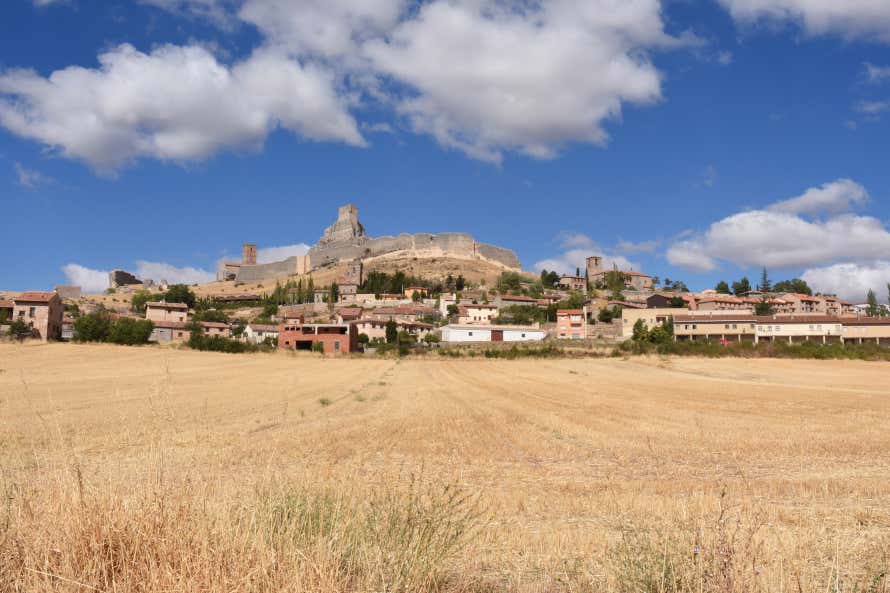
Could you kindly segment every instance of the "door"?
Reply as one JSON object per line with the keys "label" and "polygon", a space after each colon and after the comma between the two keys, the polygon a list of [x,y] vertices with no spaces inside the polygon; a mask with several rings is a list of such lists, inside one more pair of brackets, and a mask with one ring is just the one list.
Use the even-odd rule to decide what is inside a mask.
{"label": "door", "polygon": [[491,341],[494,342],[503,342],[503,330],[491,330]]}

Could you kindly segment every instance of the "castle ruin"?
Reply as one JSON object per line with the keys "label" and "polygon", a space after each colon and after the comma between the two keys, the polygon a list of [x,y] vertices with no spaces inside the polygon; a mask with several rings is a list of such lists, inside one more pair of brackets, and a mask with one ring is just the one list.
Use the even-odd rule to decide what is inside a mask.
{"label": "castle ruin", "polygon": [[[248,245],[244,245],[242,262],[223,262],[217,275],[219,280],[234,280],[247,282],[282,276],[305,274],[320,267],[348,262],[358,262],[378,258],[403,256],[421,258],[447,257],[471,260],[482,260],[510,270],[520,270],[520,262],[512,250],[475,241],[473,237],[465,233],[415,234],[404,234],[374,238],[367,235],[358,217],[358,208],[351,203],[338,208],[338,218],[333,224],[325,229],[321,237],[305,256],[294,256],[278,262],[257,265],[255,258],[256,249],[253,245],[253,263],[248,263]],[[354,277],[356,267],[349,275]]]}

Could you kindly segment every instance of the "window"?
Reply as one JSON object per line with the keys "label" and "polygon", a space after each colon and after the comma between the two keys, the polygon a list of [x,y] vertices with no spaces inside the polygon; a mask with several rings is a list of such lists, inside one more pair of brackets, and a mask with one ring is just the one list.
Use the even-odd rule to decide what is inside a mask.
{"label": "window", "polygon": [[732,324],[732,329],[738,329],[737,326],[737,324]]}
{"label": "window", "polygon": [[724,328],[727,329],[731,328],[730,327],[730,325],[729,324],[725,324]]}
{"label": "window", "polygon": [[340,342],[334,342],[334,350],[335,352],[340,350]]}
{"label": "window", "polygon": [[36,307],[30,307],[29,310],[29,317],[35,317],[36,311]]}
{"label": "window", "polygon": [[521,335],[522,338],[525,338],[526,336],[525,332],[524,334],[523,332]]}
{"label": "window", "polygon": [[473,336],[473,332],[471,331],[472,332],[468,332],[468,336],[472,337]]}
{"label": "window", "polygon": [[697,325],[695,324],[693,324],[692,328],[693,330],[697,329]]}

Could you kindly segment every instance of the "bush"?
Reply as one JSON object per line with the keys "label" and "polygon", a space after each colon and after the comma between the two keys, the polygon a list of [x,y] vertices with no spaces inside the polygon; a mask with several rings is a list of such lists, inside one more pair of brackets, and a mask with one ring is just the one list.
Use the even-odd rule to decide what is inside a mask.
{"label": "bush", "polygon": [[315,352],[320,353],[324,353],[324,346],[323,342],[314,342],[312,345],[312,351]]}
{"label": "bush", "polygon": [[113,321],[108,313],[104,311],[98,311],[80,317],[74,321],[73,327],[74,331],[73,340],[80,342],[103,342],[107,341],[110,334]]}
{"label": "bush", "polygon": [[27,323],[20,319],[16,319],[9,325],[9,336],[20,341],[33,335],[33,330]]}
{"label": "bush", "polygon": [[265,345],[258,345],[227,338],[220,336],[206,336],[198,324],[194,324],[189,327],[190,332],[190,337],[187,343],[188,347],[196,350],[221,352],[228,353],[239,353],[263,351],[267,351],[273,349]]}
{"label": "bush", "polygon": [[152,321],[143,319],[136,319],[123,317],[113,322],[107,337],[107,341],[118,344],[125,345],[137,345],[149,343],[148,342],[154,327]]}

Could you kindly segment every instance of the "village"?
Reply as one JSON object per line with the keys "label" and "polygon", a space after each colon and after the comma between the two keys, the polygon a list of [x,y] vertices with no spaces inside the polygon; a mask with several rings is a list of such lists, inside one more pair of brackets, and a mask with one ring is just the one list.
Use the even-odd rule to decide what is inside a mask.
{"label": "village", "polygon": [[[121,269],[109,273],[109,289],[100,301],[75,286],[58,286],[52,291],[28,291],[0,298],[0,332],[19,339],[177,344],[232,351],[231,343],[270,349],[315,351],[330,355],[430,348],[564,341],[615,344],[658,329],[674,341],[711,342],[724,344],[772,342],[834,344],[890,344],[890,317],[883,305],[850,303],[829,295],[814,294],[798,281],[771,284],[765,275],[756,289],[747,281],[692,293],[682,282],[658,279],[638,271],[604,267],[602,255],[590,254],[584,270],[568,276],[542,270],[540,277],[521,271],[516,255],[504,248],[481,244],[466,235],[408,235],[373,239],[365,235],[354,205],[340,207],[338,218],[308,254],[269,264],[257,263],[257,245],[243,244],[241,261],[221,263],[217,280],[230,286],[230,291],[194,293],[191,287],[139,279]],[[387,261],[400,258],[457,257],[466,271],[484,265],[501,271],[492,284],[459,276],[417,277],[400,272],[365,271],[365,263],[381,257]],[[119,339],[108,338],[113,323],[126,325]],[[315,276],[332,278],[326,285],[316,286]]]}

